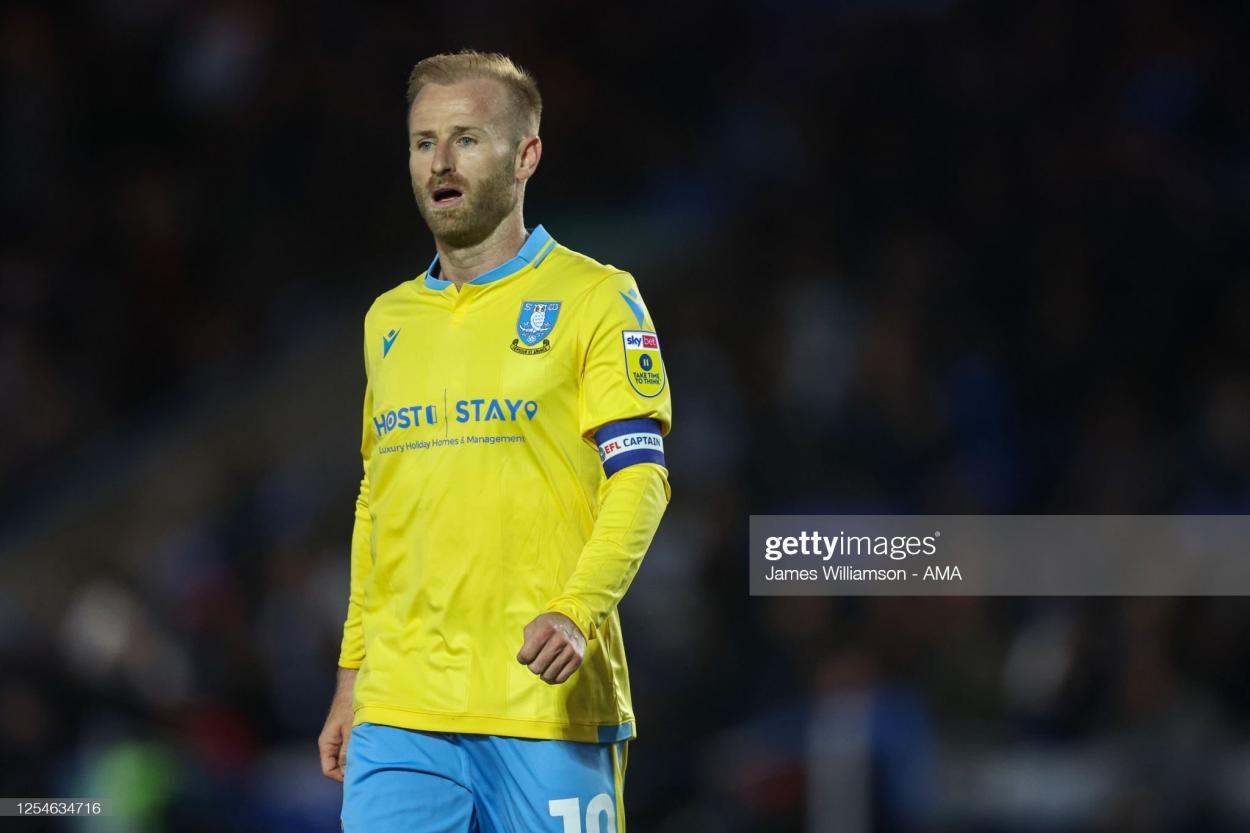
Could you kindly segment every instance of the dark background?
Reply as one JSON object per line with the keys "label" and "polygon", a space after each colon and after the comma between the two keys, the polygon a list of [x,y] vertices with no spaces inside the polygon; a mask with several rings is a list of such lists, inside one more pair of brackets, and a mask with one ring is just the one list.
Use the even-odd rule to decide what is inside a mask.
{"label": "dark background", "polygon": [[663,335],[676,417],[668,449],[674,500],[622,610],[639,724],[625,792],[633,831],[1233,831],[1250,827],[1250,606],[1242,599],[766,599],[746,595],[746,520],[749,513],[1241,513],[1250,508],[1250,65],[1240,4],[1140,2],[956,3],[920,0],[771,4],[360,4],[93,0],[84,4],[4,3],[0,20],[0,796],[111,796],[116,816],[48,830],[336,831],[340,786],[321,777],[314,744],[330,697],[347,590],[349,533],[359,464],[360,320],[374,296],[424,270],[434,250],[409,193],[404,132],[405,76],[421,56],[466,47],[502,50],[535,73],[545,97],[544,157],[524,214],[566,245],[634,272]]}

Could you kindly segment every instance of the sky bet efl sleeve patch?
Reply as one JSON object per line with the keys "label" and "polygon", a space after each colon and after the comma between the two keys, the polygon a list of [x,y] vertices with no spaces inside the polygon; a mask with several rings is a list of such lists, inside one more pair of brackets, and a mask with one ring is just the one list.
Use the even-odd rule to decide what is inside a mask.
{"label": "sky bet efl sleeve patch", "polygon": [[640,418],[614,422],[600,428],[595,435],[602,464],[607,477],[628,466],[640,463],[654,463],[666,467],[663,450],[663,442],[660,432],[660,424],[654,419]]}
{"label": "sky bet efl sleeve patch", "polygon": [[655,397],[663,390],[665,382],[664,373],[657,334],[653,332],[627,330],[622,332],[627,377],[636,392],[647,398]]}

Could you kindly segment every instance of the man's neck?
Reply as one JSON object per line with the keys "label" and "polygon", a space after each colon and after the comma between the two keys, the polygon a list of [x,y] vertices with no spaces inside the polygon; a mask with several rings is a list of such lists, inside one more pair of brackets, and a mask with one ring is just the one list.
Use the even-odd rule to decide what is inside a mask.
{"label": "man's neck", "polygon": [[436,245],[439,257],[439,278],[453,283],[458,290],[468,281],[497,267],[516,256],[527,238],[521,214],[517,211],[505,218],[487,238],[477,244],[462,248],[455,248],[436,240]]}

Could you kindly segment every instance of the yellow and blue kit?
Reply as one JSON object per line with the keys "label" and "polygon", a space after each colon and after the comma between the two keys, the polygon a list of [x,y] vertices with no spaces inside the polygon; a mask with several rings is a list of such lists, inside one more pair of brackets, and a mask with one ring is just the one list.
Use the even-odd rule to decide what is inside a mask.
{"label": "yellow and blue kit", "polygon": [[[351,548],[351,588],[339,665],[358,669],[353,722],[433,733],[462,733],[611,744],[629,740],[636,732],[617,607],[644,555],[670,496],[662,440],[672,424],[669,385],[656,330],[632,276],[558,245],[540,225],[513,259],[461,286],[439,279],[437,257],[427,272],[379,296],[365,317],[366,386],[361,447],[364,465]],[[582,666],[564,685],[548,685],[516,660],[524,626],[546,610],[567,614],[589,639]]]}

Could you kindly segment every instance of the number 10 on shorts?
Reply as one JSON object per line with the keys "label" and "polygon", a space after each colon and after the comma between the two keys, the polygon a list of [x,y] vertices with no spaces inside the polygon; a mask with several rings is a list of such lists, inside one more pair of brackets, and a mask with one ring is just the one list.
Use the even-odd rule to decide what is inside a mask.
{"label": "number 10 on shorts", "polygon": [[[577,797],[549,800],[549,815],[563,819],[563,833],[616,833],[615,807],[612,798],[606,793],[599,793],[590,800],[586,808],[584,830],[581,826],[580,802]],[[606,816],[606,827],[601,827],[601,816]]]}

